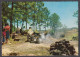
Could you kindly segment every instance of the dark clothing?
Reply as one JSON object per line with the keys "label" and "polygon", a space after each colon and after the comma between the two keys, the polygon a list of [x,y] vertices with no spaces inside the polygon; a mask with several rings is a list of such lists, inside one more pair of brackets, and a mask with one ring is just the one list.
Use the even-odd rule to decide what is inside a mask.
{"label": "dark clothing", "polygon": [[3,41],[1,42],[5,42],[5,39],[3,35]]}
{"label": "dark clothing", "polygon": [[33,36],[30,36],[28,33],[27,35],[27,41],[33,41]]}
{"label": "dark clothing", "polygon": [[3,30],[2,35],[3,35],[2,42],[5,42],[6,38],[5,40],[6,34],[5,30],[4,32]]}
{"label": "dark clothing", "polygon": [[16,38],[15,37],[15,35],[12,35],[12,39]]}
{"label": "dark clothing", "polygon": [[6,39],[9,39],[10,36],[9,31],[8,29],[6,32]]}
{"label": "dark clothing", "polygon": [[22,29],[20,29],[20,33],[22,33]]}

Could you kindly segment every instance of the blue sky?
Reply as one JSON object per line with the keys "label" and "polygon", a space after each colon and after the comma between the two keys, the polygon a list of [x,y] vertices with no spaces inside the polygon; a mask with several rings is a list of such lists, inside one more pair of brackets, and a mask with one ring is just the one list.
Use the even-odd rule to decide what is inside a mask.
{"label": "blue sky", "polygon": [[62,24],[67,26],[68,28],[77,27],[79,26],[76,24],[76,22],[78,19],[79,18],[73,17],[74,11],[75,13],[78,9],[78,2],[77,1],[75,2],[69,2],[71,1],[67,2],[55,2],[57,1],[53,2],[55,1],[51,2],[47,1],[49,2],[44,2],[44,6],[47,7],[50,12],[50,14],[56,13],[60,16],[60,20]]}

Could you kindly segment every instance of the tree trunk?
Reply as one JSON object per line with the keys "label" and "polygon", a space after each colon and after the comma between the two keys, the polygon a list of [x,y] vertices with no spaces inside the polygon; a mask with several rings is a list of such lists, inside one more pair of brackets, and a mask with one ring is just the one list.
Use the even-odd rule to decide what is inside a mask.
{"label": "tree trunk", "polygon": [[[10,29],[11,27],[10,31],[10,35],[12,32],[12,20],[13,12],[12,15],[10,18]],[[12,11],[13,9],[13,1],[12,3]]]}
{"label": "tree trunk", "polygon": [[2,30],[3,28],[3,20],[2,22]]}
{"label": "tree trunk", "polygon": [[24,22],[23,20],[22,22],[22,28],[23,30],[23,26],[24,24],[23,25]]}
{"label": "tree trunk", "polygon": [[18,27],[18,19],[17,21],[17,29]]}
{"label": "tree trunk", "polygon": [[46,30],[46,21],[45,23],[45,32]]}
{"label": "tree trunk", "polygon": [[4,26],[7,22],[7,20],[4,20],[5,23]]}
{"label": "tree trunk", "polygon": [[36,24],[36,31],[37,29],[37,22]]}
{"label": "tree trunk", "polygon": [[39,25],[39,31],[41,31],[41,25]]}
{"label": "tree trunk", "polygon": [[26,23],[26,31],[27,29],[27,21]]}
{"label": "tree trunk", "polygon": [[37,29],[38,19],[38,15],[37,17],[36,27],[36,31]]}
{"label": "tree trunk", "polygon": [[14,20],[14,32],[15,30],[15,18]]}
{"label": "tree trunk", "polygon": [[4,26],[6,22],[4,18],[4,21],[2,21],[2,29],[4,28],[3,25]]}
{"label": "tree trunk", "polygon": [[11,18],[10,23],[10,35],[12,32],[12,15],[11,17],[10,20]]}
{"label": "tree trunk", "polygon": [[39,31],[41,31],[40,26],[39,27]]}
{"label": "tree trunk", "polygon": [[36,31],[37,29],[37,22],[36,24]]}
{"label": "tree trunk", "polygon": [[[26,20],[26,31],[27,29],[27,18]],[[25,1],[25,5],[28,5],[26,3]],[[26,8],[25,6],[25,10],[28,10]],[[27,15],[26,13],[27,17],[29,16]]]}
{"label": "tree trunk", "polygon": [[41,30],[41,25],[40,27],[40,32]]}
{"label": "tree trunk", "polygon": [[27,29],[27,19],[25,17],[26,21],[26,31]]}
{"label": "tree trunk", "polygon": [[34,18],[33,23],[33,27],[35,31],[35,22],[34,24],[35,20]]}

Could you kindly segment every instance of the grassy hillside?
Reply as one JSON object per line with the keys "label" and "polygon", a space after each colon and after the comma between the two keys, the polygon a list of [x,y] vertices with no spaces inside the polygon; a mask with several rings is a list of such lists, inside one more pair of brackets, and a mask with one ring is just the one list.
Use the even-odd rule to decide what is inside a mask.
{"label": "grassy hillside", "polygon": [[65,34],[65,38],[68,40],[72,40],[73,37],[77,37],[78,35],[78,30],[77,29],[73,29],[71,30],[66,32]]}

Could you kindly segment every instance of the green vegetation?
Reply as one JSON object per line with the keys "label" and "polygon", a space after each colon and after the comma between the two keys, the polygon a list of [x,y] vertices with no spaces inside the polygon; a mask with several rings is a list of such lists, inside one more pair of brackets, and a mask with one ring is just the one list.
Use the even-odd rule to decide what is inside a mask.
{"label": "green vegetation", "polygon": [[[4,25],[5,27],[5,23],[9,23],[11,28],[10,33],[15,32],[16,32],[17,28],[21,27],[23,31],[23,29],[25,28],[27,30],[24,30],[26,33],[28,30],[28,24],[34,28],[34,31],[43,32],[49,31],[47,32],[49,33],[53,36],[58,36],[58,34],[61,35],[59,34],[63,34],[63,37],[67,31],[70,31],[68,30],[66,25],[61,24],[60,20],[60,16],[56,13],[50,14],[50,12],[47,7],[45,7],[43,2],[40,1],[36,2],[31,2],[25,1],[27,2],[2,2],[2,29]],[[76,17],[78,17],[78,11],[74,12],[73,16]],[[41,27],[44,27],[45,29],[46,30],[42,30]],[[50,28],[48,31],[47,28]],[[26,24],[27,25],[24,24],[25,22]],[[74,29],[73,27],[72,29]],[[70,36],[69,38],[71,38]],[[61,32],[58,32],[59,31]]]}
{"label": "green vegetation", "polygon": [[[78,10],[75,12],[74,12],[73,16],[78,18]],[[78,19],[76,23],[78,24]]]}
{"label": "green vegetation", "polygon": [[[59,28],[61,24],[60,19],[60,17],[55,13],[53,13],[50,17],[50,13],[47,7],[44,7],[44,3],[39,1],[37,2],[30,2],[26,1],[28,2],[2,2],[2,29],[5,24],[5,22],[6,24],[8,20],[8,24],[9,23],[11,28],[10,33],[13,33],[11,32],[16,31],[16,28],[20,28],[19,27],[19,25],[22,29],[25,28],[27,29],[27,24],[29,24],[31,26],[33,26],[37,28],[35,29],[36,31],[39,27],[39,31],[41,31],[41,26],[44,26],[45,30],[45,32],[47,27],[51,27],[55,32],[57,28],[58,30],[58,26]],[[26,26],[24,26],[24,22],[26,22]],[[17,24],[17,27],[16,26]]]}
{"label": "green vegetation", "polygon": [[[35,2],[31,2],[25,1],[27,2],[2,2],[2,28],[4,27],[7,22],[9,24],[11,29],[10,30],[11,35],[19,29],[22,29],[22,33],[21,34],[17,34],[16,38],[15,36],[16,40],[17,38],[21,40],[19,41],[14,41],[14,39],[13,40],[11,36],[9,39],[9,43],[7,45],[3,45],[3,47],[1,48],[5,49],[7,48],[12,50],[14,53],[15,51],[19,52],[19,55],[30,56],[30,55],[37,56],[51,56],[50,52],[49,54],[50,44],[49,45],[44,43],[45,42],[56,42],[57,40],[64,39],[64,38],[68,40],[72,40],[73,36],[74,38],[78,36],[78,28],[75,27],[71,28],[67,28],[67,26],[62,24],[60,21],[60,16],[56,13],[54,13],[50,14],[50,12],[48,8],[44,6],[44,3],[40,1],[37,2],[33,1]],[[25,42],[27,40],[27,36],[26,35],[28,31],[28,25],[32,26],[32,29],[34,29],[34,32],[39,33],[40,33],[44,32],[46,36],[48,32],[49,33],[52,34],[48,36],[49,39],[48,40],[43,42],[43,43],[38,44]],[[78,18],[78,11],[76,11],[73,16]],[[43,26],[44,30],[40,28],[42,28]],[[42,39],[45,40],[47,39]],[[77,44],[76,46],[78,46]],[[22,28],[19,28],[20,27]],[[49,28],[51,29],[48,29]],[[27,30],[24,30],[25,29]]]}

